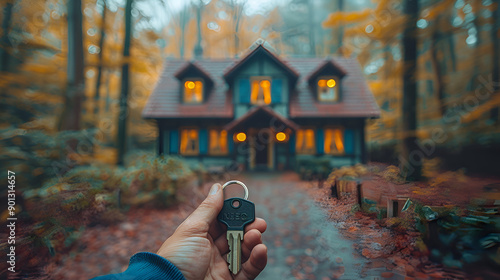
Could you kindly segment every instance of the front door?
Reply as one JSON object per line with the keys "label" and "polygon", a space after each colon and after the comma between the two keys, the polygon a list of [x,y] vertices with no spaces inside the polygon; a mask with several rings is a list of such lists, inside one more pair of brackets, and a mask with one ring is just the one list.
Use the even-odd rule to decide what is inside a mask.
{"label": "front door", "polygon": [[268,139],[262,139],[262,137],[256,137],[255,146],[255,161],[256,167],[260,169],[261,168],[267,169],[268,161]]}

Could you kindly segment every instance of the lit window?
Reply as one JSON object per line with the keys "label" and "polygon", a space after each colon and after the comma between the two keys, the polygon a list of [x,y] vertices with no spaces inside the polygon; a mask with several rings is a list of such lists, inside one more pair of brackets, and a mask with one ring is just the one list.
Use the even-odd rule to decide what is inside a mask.
{"label": "lit window", "polygon": [[318,80],[317,86],[318,96],[319,101],[326,101],[330,102],[339,100],[338,99],[338,88],[337,81],[335,78],[331,77],[323,77]]}
{"label": "lit window", "polygon": [[197,129],[183,129],[182,128],[181,133],[180,153],[184,155],[197,155],[199,152],[199,134]]}
{"label": "lit window", "polygon": [[202,103],[203,101],[203,82],[200,80],[196,80],[192,79],[190,80],[186,80],[184,83],[184,103]]}
{"label": "lit window", "polygon": [[209,153],[214,155],[221,154],[227,154],[228,150],[227,133],[227,131],[219,129],[210,129],[209,132]]}
{"label": "lit window", "polygon": [[271,83],[269,78],[257,78],[252,80],[251,85],[251,103],[253,104],[257,104],[262,105],[271,103]]}
{"label": "lit window", "polygon": [[324,152],[327,154],[344,154],[344,142],[343,131],[340,129],[325,129],[324,140]]}
{"label": "lit window", "polygon": [[296,152],[302,154],[314,154],[315,152],[315,139],[314,130],[312,129],[300,129],[296,131]]}

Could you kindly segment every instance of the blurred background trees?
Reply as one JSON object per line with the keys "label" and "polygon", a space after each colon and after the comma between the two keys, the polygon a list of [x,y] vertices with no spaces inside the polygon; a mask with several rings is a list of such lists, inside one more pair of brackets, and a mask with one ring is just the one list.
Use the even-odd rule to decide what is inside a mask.
{"label": "blurred background trees", "polygon": [[[79,1],[45,0],[40,1],[10,0],[1,3],[0,68],[2,130],[10,132],[3,139],[20,137],[35,131],[52,137],[60,130],[87,131],[89,142],[85,156],[74,148],[79,161],[120,162],[125,151],[137,149],[154,149],[156,134],[155,127],[141,118],[141,111],[158,78],[163,60],[169,57],[193,59],[195,48],[199,44],[204,58],[239,57],[257,38],[263,38],[280,56],[357,56],[383,113],[381,119],[369,122],[368,135],[373,160],[398,162],[403,151],[402,140],[409,135],[433,145],[433,151],[427,158],[461,156],[462,160],[444,166],[455,168],[474,160],[474,155],[490,156],[489,149],[498,149],[500,99],[498,94],[499,66],[499,0],[420,0],[415,11],[416,68],[411,75],[404,63],[406,46],[405,31],[409,18],[403,8],[410,2],[405,0],[356,1],[294,0],[269,1],[215,0],[188,1],[138,0],[130,3],[124,0],[83,0]],[[415,98],[404,104],[415,106],[415,115],[403,107],[406,85],[415,81]],[[415,117],[415,125],[405,126],[404,111]],[[127,33],[130,37],[129,56],[125,47]],[[128,13],[130,17],[130,29],[125,28]],[[130,75],[126,75],[124,64],[128,66]]]}

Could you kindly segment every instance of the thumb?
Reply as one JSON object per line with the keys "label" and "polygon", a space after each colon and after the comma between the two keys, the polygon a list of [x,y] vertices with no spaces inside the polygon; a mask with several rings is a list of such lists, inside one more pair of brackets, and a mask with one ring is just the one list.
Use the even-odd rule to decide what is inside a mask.
{"label": "thumb", "polygon": [[223,205],[223,194],[222,187],[218,182],[212,186],[208,195],[204,201],[200,205],[188,218],[189,224],[193,223],[194,224],[204,224],[208,226],[213,222],[214,222],[216,218],[221,210]]}

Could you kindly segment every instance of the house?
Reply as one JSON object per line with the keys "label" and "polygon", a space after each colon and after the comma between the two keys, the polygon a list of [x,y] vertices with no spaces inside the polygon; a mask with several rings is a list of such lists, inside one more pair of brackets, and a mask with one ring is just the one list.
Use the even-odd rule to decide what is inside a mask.
{"label": "house", "polygon": [[192,160],[200,161],[209,166],[223,166],[236,165],[249,170],[281,170],[293,168],[302,160],[318,159],[329,162],[331,168],[364,162],[366,157],[365,144],[365,119],[380,117],[379,108],[363,77],[362,70],[355,58],[280,58],[262,44],[258,44],[240,59],[201,59],[190,61],[175,59],[167,60],[160,78],[143,111],[143,118],[156,120],[158,128],[158,154],[179,155]]}

